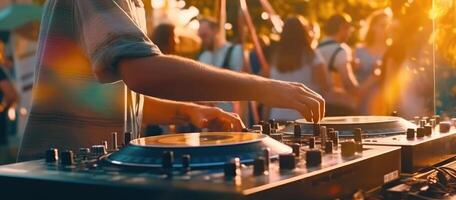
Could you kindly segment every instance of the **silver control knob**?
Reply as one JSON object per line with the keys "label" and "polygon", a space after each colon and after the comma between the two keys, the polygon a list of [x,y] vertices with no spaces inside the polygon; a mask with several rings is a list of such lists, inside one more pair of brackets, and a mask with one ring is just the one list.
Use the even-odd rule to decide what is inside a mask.
{"label": "silver control knob", "polygon": [[93,145],[90,149],[91,152],[93,156],[99,157],[100,156],[107,154],[106,146],[104,145]]}

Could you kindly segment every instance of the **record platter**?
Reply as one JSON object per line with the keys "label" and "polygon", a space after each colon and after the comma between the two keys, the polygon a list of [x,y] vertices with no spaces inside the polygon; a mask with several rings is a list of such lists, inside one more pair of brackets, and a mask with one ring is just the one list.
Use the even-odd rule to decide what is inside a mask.
{"label": "record platter", "polygon": [[224,132],[209,132],[205,133],[170,134],[158,136],[141,138],[133,140],[124,148],[105,157],[104,159],[109,162],[116,165],[143,167],[162,167],[162,156],[163,152],[173,152],[175,159],[172,168],[182,168],[182,157],[191,156],[191,162],[188,167],[195,168],[201,168],[223,166],[226,161],[235,157],[239,158],[242,164],[253,162],[254,159],[262,155],[265,148],[269,148],[269,154],[270,158],[277,158],[279,154],[291,153],[292,151],[290,147],[267,136],[257,133],[236,132],[232,133]]}
{"label": "record platter", "polygon": [[[328,128],[332,128],[339,131],[339,136],[344,137],[353,136],[353,131],[357,128],[362,128],[364,136],[370,136],[391,135],[405,133],[408,128],[416,128],[416,125],[404,119],[399,117],[389,116],[345,116],[343,117],[326,117],[318,124],[321,126],[325,126]],[[314,123],[308,122],[304,119],[300,119],[295,122],[301,125],[302,133],[304,135],[312,135],[314,131]],[[287,130],[287,132],[293,132],[291,131]]]}

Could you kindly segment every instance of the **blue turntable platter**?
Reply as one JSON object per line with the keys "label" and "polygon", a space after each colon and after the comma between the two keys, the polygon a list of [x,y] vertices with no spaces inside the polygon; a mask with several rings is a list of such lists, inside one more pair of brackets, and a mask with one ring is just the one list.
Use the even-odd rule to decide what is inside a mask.
{"label": "blue turntable platter", "polygon": [[256,133],[234,132],[208,132],[206,133],[195,133],[171,134],[141,138],[133,140],[125,147],[120,150],[109,155],[104,159],[112,164],[128,166],[147,167],[161,167],[163,152],[172,151],[175,158],[173,166],[175,168],[182,167],[181,156],[187,154],[191,156],[190,168],[201,168],[223,166],[225,162],[237,156],[243,164],[250,163],[256,158],[263,155],[263,148],[270,148],[270,158],[276,158],[279,154],[292,152],[290,147],[275,140],[266,135]]}

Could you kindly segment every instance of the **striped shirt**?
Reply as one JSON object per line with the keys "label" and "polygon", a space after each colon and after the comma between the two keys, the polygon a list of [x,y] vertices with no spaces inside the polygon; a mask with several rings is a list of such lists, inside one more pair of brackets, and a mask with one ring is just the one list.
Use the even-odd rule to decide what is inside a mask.
{"label": "striped shirt", "polygon": [[76,150],[81,147],[89,147],[95,144],[100,144],[103,140],[110,141],[110,132],[117,132],[132,131],[134,135],[139,133],[141,118],[143,97],[127,89],[117,73],[117,65],[120,59],[128,57],[138,57],[153,56],[161,54],[160,50],[150,40],[146,35],[146,30],[144,6],[141,0],[48,0],[45,6],[44,15],[42,19],[37,57],[36,77],[31,110],[28,119],[19,154],[19,161],[41,158],[45,150],[54,146],[62,150],[67,149]]}

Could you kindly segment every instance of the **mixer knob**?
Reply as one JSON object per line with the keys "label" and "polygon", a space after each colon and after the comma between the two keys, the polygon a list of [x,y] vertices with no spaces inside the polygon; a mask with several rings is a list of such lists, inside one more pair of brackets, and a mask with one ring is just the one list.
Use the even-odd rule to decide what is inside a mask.
{"label": "mixer knob", "polygon": [[182,167],[184,172],[190,171],[191,168],[190,167],[191,156],[189,154],[185,154],[183,155],[182,156]]}
{"label": "mixer knob", "polygon": [[225,163],[224,168],[224,174],[225,178],[229,179],[232,178],[236,177],[236,176],[240,175],[240,160],[239,158],[235,158]]}
{"label": "mixer knob", "polygon": [[327,131],[326,126],[321,126],[320,129],[320,140],[321,148],[324,149],[324,146],[327,140]]}
{"label": "mixer knob", "polygon": [[362,142],[362,135],[363,137],[362,129],[360,128],[355,128],[354,133],[354,138],[355,142]]}
{"label": "mixer knob", "polygon": [[436,125],[436,121],[433,117],[432,120],[431,118],[429,124],[434,128]]}
{"label": "mixer knob", "polygon": [[432,126],[430,125],[425,125],[424,128],[424,134],[427,136],[431,136],[432,134]]}
{"label": "mixer knob", "polygon": [[266,170],[269,170],[270,158],[270,149],[268,148],[263,148],[262,152],[262,156],[265,160],[265,164]]}
{"label": "mixer knob", "polygon": [[301,126],[299,124],[295,124],[294,127],[294,136],[295,140],[300,141],[301,137]]}
{"label": "mixer knob", "polygon": [[341,143],[341,153],[343,157],[349,157],[354,155],[356,151],[357,147],[356,149],[356,143],[353,141],[346,141]]}
{"label": "mixer knob", "polygon": [[438,125],[440,123],[441,119],[439,115],[434,115],[433,117],[432,115],[432,119],[435,121],[435,125]]}
{"label": "mixer knob", "polygon": [[414,121],[417,126],[420,125],[420,121],[421,117],[417,116],[415,116],[414,119]]}
{"label": "mixer knob", "polygon": [[253,173],[255,176],[264,175],[267,170],[266,167],[266,162],[264,157],[259,157],[255,159],[253,163]]}
{"label": "mixer knob", "polygon": [[45,161],[49,163],[51,163],[55,162],[59,160],[58,151],[59,150],[55,148],[51,148],[47,150],[46,149],[45,156]]}
{"label": "mixer knob", "polygon": [[434,115],[433,118],[435,121],[436,125],[438,125],[441,121],[441,119],[439,115]]}
{"label": "mixer knob", "polygon": [[325,144],[325,153],[330,154],[334,153],[333,152],[333,142],[331,141],[327,141]]}
{"label": "mixer knob", "polygon": [[329,139],[329,140],[333,141],[336,137],[336,131],[328,129],[328,131],[327,135]]}
{"label": "mixer knob", "polygon": [[330,136],[329,136],[331,140],[332,141],[335,148],[337,149],[339,144],[339,132],[337,131],[332,131],[331,133],[330,131]]}
{"label": "mixer knob", "polygon": [[60,158],[61,164],[66,165],[73,165],[74,163],[74,155],[72,151],[71,150],[67,150],[60,153]]}
{"label": "mixer knob", "polygon": [[309,140],[309,148],[311,149],[315,148],[316,140],[315,142],[315,137],[310,137]]}
{"label": "mixer knob", "polygon": [[320,125],[318,124],[314,124],[313,127],[313,135],[316,136],[320,136]]}
{"label": "mixer knob", "polygon": [[317,166],[321,164],[322,160],[322,152],[320,150],[314,149],[312,150],[310,150],[306,151],[306,165],[310,167],[315,166]]}
{"label": "mixer knob", "polygon": [[104,147],[105,145],[105,149],[108,150],[108,142],[106,141],[102,141],[101,145],[102,144]]}
{"label": "mixer knob", "polygon": [[118,139],[117,132],[113,132],[111,133],[112,135],[112,150],[114,150],[114,151],[118,150]]}
{"label": "mixer knob", "polygon": [[415,137],[415,129],[411,128],[409,128],[408,127],[407,132],[406,138],[410,140],[410,139],[414,139]]}
{"label": "mixer knob", "polygon": [[166,170],[172,169],[174,161],[174,155],[173,151],[164,151],[162,155],[162,168]]}
{"label": "mixer knob", "polygon": [[432,118],[428,117],[423,117],[423,120],[426,120],[426,124],[430,123],[430,119]]}
{"label": "mixer knob", "polygon": [[253,125],[252,127],[252,131],[256,133],[262,133],[263,129],[262,125]]}
{"label": "mixer knob", "polygon": [[276,131],[278,128],[278,122],[274,119],[270,119],[269,122],[271,126],[271,130]]}
{"label": "mixer knob", "polygon": [[126,146],[130,143],[132,135],[132,133],[130,132],[125,132],[124,135],[124,146]]}
{"label": "mixer knob", "polygon": [[356,152],[361,153],[363,152],[363,143],[361,142],[355,142]]}
{"label": "mixer knob", "polygon": [[279,164],[280,170],[291,170],[295,169],[296,165],[296,158],[294,153],[289,153],[285,154],[280,154],[279,157]]}
{"label": "mixer knob", "polygon": [[426,121],[427,120],[424,119],[420,120],[419,125],[419,127],[424,127],[426,125]]}
{"label": "mixer knob", "polygon": [[271,124],[268,123],[268,122],[264,122],[260,125],[262,125],[262,133],[266,135],[271,135]]}
{"label": "mixer knob", "polygon": [[82,155],[86,155],[90,154],[90,149],[88,148],[79,148],[78,153]]}
{"label": "mixer knob", "polygon": [[82,157],[83,160],[87,160],[89,155],[90,155],[90,149],[88,148],[79,148],[78,153],[79,156]]}
{"label": "mixer knob", "polygon": [[446,122],[446,121],[444,122],[440,122],[439,127],[440,134],[441,133],[448,133],[450,131],[451,127],[451,123],[450,122]]}
{"label": "mixer knob", "polygon": [[93,156],[99,157],[100,156],[107,154],[106,147],[103,145],[93,145],[90,150]]}
{"label": "mixer knob", "polygon": [[391,114],[391,116],[395,116],[395,117],[399,116],[399,115],[398,111],[393,111]]}
{"label": "mixer knob", "polygon": [[301,145],[299,143],[295,143],[291,145],[292,149],[292,150],[296,157],[300,157],[300,153]]}
{"label": "mixer knob", "polygon": [[416,134],[417,138],[421,138],[425,136],[425,132],[423,127],[419,127],[418,129],[417,127]]}

